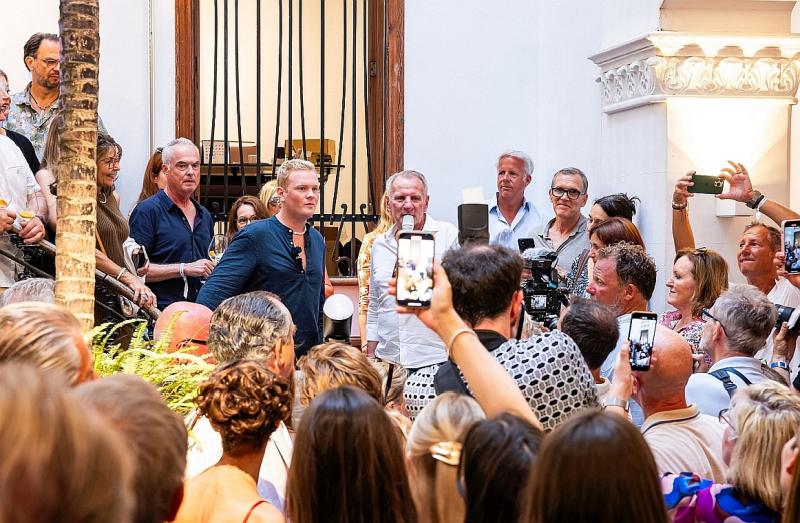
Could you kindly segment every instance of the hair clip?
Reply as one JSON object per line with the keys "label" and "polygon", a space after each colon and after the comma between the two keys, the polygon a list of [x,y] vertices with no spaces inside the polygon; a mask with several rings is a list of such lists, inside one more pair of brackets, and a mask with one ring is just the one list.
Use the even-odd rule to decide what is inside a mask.
{"label": "hair clip", "polygon": [[448,465],[454,466],[458,466],[460,461],[462,446],[461,442],[451,441],[445,441],[443,442],[439,442],[431,446],[429,450],[433,459],[440,461]]}

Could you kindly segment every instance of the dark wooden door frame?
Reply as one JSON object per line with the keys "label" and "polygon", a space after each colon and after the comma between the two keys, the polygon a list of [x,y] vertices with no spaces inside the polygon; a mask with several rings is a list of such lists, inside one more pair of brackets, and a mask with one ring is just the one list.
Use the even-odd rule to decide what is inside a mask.
{"label": "dark wooden door frame", "polygon": [[[373,20],[383,20],[383,23],[370,23],[368,38],[368,59],[371,68],[368,85],[368,115],[370,126],[370,144],[372,180],[372,190],[378,207],[386,177],[403,169],[404,139],[404,0],[369,0],[368,8]],[[176,54],[175,135],[189,138],[199,146],[199,24],[199,0],[175,0],[175,44]],[[374,208],[370,212],[377,213],[379,208]]]}

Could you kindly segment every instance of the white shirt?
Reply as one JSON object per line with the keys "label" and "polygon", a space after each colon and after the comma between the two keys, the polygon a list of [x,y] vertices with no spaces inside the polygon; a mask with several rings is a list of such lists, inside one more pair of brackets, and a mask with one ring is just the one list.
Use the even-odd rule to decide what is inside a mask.
{"label": "white shirt", "polygon": [[[724,386],[722,381],[709,374],[719,369],[734,368],[747,378],[752,383],[761,383],[769,380],[760,372],[761,361],[752,357],[741,356],[725,358],[717,362],[709,369],[708,373],[695,373],[691,375],[685,390],[686,399],[687,403],[696,405],[701,413],[713,416],[718,416],[720,411],[730,407],[730,397]],[[737,386],[737,390],[748,385],[734,373],[728,372],[729,379]]]}
{"label": "white shirt", "polygon": [[522,205],[510,224],[500,210],[496,198],[488,202],[489,208],[488,224],[490,239],[490,243],[502,245],[515,251],[519,251],[518,240],[522,238],[533,239],[542,228],[546,220],[535,205],[524,198]]}
{"label": "white shirt", "polygon": [[[288,469],[291,461],[293,446],[292,440],[285,424],[281,422],[277,429],[271,435],[262,461],[257,484],[258,494],[283,513]],[[185,477],[189,479],[201,473],[218,462],[222,455],[222,443],[220,435],[212,427],[207,418],[199,417],[189,432],[189,444]],[[190,421],[197,414],[193,412],[190,416]]]}
{"label": "white shirt", "polygon": [[[774,304],[784,305],[792,308],[796,308],[800,307],[800,290],[784,278],[779,278],[773,287],[767,295],[770,301]],[[771,333],[767,339],[765,347],[756,354],[756,358],[764,361],[769,364],[773,351],[773,337]],[[800,351],[795,350],[792,360],[789,363],[791,376],[794,377],[800,368]]]}
{"label": "white shirt", "polygon": [[[408,368],[420,368],[445,361],[447,357],[444,343],[433,331],[429,329],[413,314],[397,314],[395,297],[388,294],[388,284],[393,275],[397,259],[397,243],[393,228],[375,239],[372,249],[369,304],[367,318],[367,341],[377,341],[376,356],[380,359],[396,363]],[[434,256],[436,260],[440,260],[446,251],[458,243],[458,229],[448,222],[439,222],[427,215],[422,230],[432,233],[435,241]]]}
{"label": "white shirt", "polygon": [[[6,201],[8,209],[17,213],[27,207],[27,197],[29,192],[38,192],[40,189],[20,149],[13,141],[3,134],[0,134],[0,197]],[[0,254],[0,287],[9,287],[15,283],[16,264]],[[19,249],[13,246],[8,236],[0,236],[0,247],[16,255],[20,254]]]}

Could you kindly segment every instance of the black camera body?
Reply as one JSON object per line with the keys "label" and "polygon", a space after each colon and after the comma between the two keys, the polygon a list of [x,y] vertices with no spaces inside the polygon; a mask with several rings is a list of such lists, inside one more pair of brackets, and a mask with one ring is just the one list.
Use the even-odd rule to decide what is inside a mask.
{"label": "black camera body", "polygon": [[788,323],[789,332],[793,334],[797,333],[800,329],[800,308],[794,308],[779,304],[774,304],[778,314],[775,328],[779,330],[784,322]]}
{"label": "black camera body", "polygon": [[561,305],[568,306],[569,289],[560,283],[557,271],[553,265],[558,256],[552,251],[541,254],[527,254],[531,251],[526,251],[524,257],[524,269],[530,272],[530,277],[524,281],[521,287],[524,295],[523,303],[525,311],[533,321],[542,323],[549,328],[553,329],[560,315]]}

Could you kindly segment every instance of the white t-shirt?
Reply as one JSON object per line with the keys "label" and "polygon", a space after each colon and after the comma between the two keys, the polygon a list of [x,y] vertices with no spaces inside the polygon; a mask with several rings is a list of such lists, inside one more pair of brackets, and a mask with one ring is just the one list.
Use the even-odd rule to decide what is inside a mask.
{"label": "white t-shirt", "polygon": [[[775,304],[785,305],[792,308],[796,308],[800,307],[800,290],[784,278],[779,278],[771,290],[767,295],[770,301]],[[771,333],[767,339],[765,347],[756,354],[756,358],[769,362],[772,356],[773,350],[773,338]],[[800,368],[800,351],[795,350],[792,360],[789,364],[791,376],[794,377]]]}
{"label": "white t-shirt", "polygon": [[[20,149],[13,141],[3,134],[0,134],[0,198],[6,201],[8,209],[15,212],[25,209],[29,192],[38,192],[40,189]],[[16,264],[0,254],[0,287],[9,287],[15,282]],[[0,236],[0,247],[18,255],[20,251],[14,247],[8,236]]]}
{"label": "white t-shirt", "polygon": [[[700,412],[713,417],[718,416],[720,411],[730,407],[730,397],[724,386],[723,382],[709,373],[726,368],[732,368],[738,371],[753,384],[769,381],[761,372],[761,361],[755,358],[742,356],[725,358],[717,362],[709,369],[708,373],[695,373],[691,375],[685,390],[685,395],[687,403],[696,405]],[[734,373],[728,372],[729,379],[737,386],[737,390],[748,385]]]}

